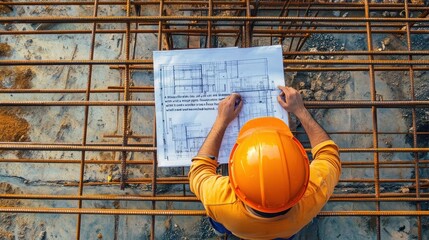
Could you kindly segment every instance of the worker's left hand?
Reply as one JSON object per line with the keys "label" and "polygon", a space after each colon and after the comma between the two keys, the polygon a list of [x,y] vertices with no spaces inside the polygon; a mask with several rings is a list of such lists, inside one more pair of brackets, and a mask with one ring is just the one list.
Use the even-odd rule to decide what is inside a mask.
{"label": "worker's left hand", "polygon": [[240,94],[236,93],[233,93],[229,96],[228,96],[222,100],[220,102],[218,106],[218,113],[216,121],[217,124],[221,124],[225,126],[228,126],[230,122],[236,118],[240,112],[242,108],[243,104]]}

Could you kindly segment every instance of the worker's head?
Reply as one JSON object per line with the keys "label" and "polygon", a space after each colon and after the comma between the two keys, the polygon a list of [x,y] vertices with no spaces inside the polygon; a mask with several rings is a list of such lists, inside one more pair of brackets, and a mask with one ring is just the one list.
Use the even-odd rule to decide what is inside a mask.
{"label": "worker's head", "polygon": [[277,213],[289,209],[299,201],[303,195],[307,187],[309,176],[309,162],[305,151],[301,144],[292,134],[289,128],[282,120],[272,117],[263,117],[248,121],[241,129],[235,145],[231,152],[229,163],[229,169],[230,183],[238,197],[249,207],[260,212],[267,213]]}

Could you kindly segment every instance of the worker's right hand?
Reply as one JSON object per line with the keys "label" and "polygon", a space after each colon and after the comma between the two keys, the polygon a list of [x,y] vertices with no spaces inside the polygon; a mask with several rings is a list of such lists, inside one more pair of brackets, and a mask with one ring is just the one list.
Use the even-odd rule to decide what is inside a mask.
{"label": "worker's right hand", "polygon": [[281,91],[280,95],[276,98],[281,106],[287,111],[295,114],[295,115],[299,112],[303,110],[306,110],[303,102],[301,94],[296,90],[294,88],[282,86],[278,86],[278,87]]}
{"label": "worker's right hand", "polygon": [[218,106],[218,113],[216,121],[217,124],[222,124],[220,125],[228,126],[230,122],[236,118],[240,112],[242,108],[243,104],[240,94],[236,93],[233,93],[222,100],[221,100]]}

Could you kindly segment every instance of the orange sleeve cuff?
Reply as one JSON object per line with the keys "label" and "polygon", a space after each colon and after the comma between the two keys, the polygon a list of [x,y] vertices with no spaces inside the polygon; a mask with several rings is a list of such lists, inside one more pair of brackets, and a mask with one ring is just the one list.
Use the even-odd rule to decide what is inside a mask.
{"label": "orange sleeve cuff", "polygon": [[327,140],[325,141],[324,141],[318,144],[313,148],[312,148],[311,152],[312,152],[313,159],[315,159],[319,151],[323,148],[329,145],[330,145],[337,151],[338,151],[338,147],[333,140]]}

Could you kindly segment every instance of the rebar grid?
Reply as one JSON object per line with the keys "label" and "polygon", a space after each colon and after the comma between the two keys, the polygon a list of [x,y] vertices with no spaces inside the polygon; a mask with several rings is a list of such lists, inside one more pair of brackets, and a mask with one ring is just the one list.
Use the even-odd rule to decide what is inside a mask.
{"label": "rebar grid", "polygon": [[[72,208],[1,206],[0,212],[21,214],[40,213],[73,214],[77,216],[76,227],[76,239],[82,239],[83,215],[150,215],[150,239],[157,239],[155,223],[162,216],[201,216],[205,214],[201,205],[198,209],[165,209],[163,202],[199,202],[190,192],[186,175],[189,168],[182,168],[174,175],[165,177],[158,173],[156,162],[156,125],[152,115],[145,116],[153,123],[152,134],[133,132],[133,114],[143,107],[154,108],[153,85],[135,85],[135,74],[142,73],[152,75],[152,55],[138,55],[136,50],[153,44],[141,40],[148,36],[154,36],[157,42],[151,50],[169,50],[189,48],[208,48],[228,46],[249,47],[261,45],[283,44],[284,53],[284,67],[287,84],[295,84],[293,76],[300,73],[347,72],[357,72],[367,76],[362,82],[368,81],[366,90],[370,96],[366,98],[305,100],[306,107],[313,110],[368,110],[369,129],[352,129],[344,130],[331,127],[327,130],[334,139],[369,138],[369,146],[355,146],[339,142],[340,152],[352,156],[343,161],[343,171],[360,171],[373,168],[373,177],[357,173],[351,176],[342,176],[339,184],[328,205],[336,203],[359,202],[372,204],[372,212],[365,208],[341,211],[325,210],[320,213],[319,217],[346,216],[371,216],[376,218],[376,239],[383,239],[381,231],[383,224],[381,220],[387,216],[414,216],[417,223],[416,237],[422,240],[429,229],[423,218],[429,216],[429,211],[422,208],[422,203],[429,200],[427,172],[429,147],[418,143],[429,133],[417,129],[418,111],[429,107],[429,99],[417,99],[415,77],[418,72],[426,72],[429,68],[428,48],[419,49],[413,39],[429,34],[429,11],[423,1],[393,3],[357,2],[328,3],[305,1],[253,1],[247,0],[209,1],[103,1],[54,1],[0,2],[0,6],[15,9],[20,6],[57,8],[76,6],[92,10],[92,14],[76,15],[0,16],[0,23],[12,26],[23,24],[52,24],[56,27],[30,30],[15,28],[0,30],[0,40],[22,36],[90,36],[88,57],[74,59],[26,59],[19,57],[0,59],[0,67],[27,66],[38,68],[46,66],[87,66],[86,88],[40,88],[20,89],[0,88],[0,107],[57,107],[78,108],[83,111],[82,128],[74,131],[82,131],[81,141],[67,142],[1,142],[0,147],[2,151],[23,151],[36,152],[57,151],[81,153],[78,159],[2,158],[0,164],[44,164],[49,171],[50,164],[79,165],[76,181],[49,182],[52,186],[77,189],[77,194],[0,194],[0,198],[9,199],[50,200],[57,201],[72,200],[78,204]],[[106,140],[95,143],[88,141],[91,108],[103,108],[116,107],[120,126],[103,136]],[[384,99],[378,95],[378,74],[384,72],[406,72],[408,77],[400,80],[409,87],[409,94],[399,99]],[[307,44],[314,35],[321,36],[363,36],[364,46],[330,50],[313,50]],[[381,110],[403,109],[411,111],[411,129],[391,131],[380,130],[386,122],[380,122]],[[121,53],[117,58],[101,59],[95,57],[97,49],[96,39],[109,34],[122,35]],[[89,166],[99,166],[112,163],[120,168],[120,178],[100,182],[89,178],[84,174]],[[84,206],[94,200],[117,201],[147,201],[152,205],[146,209],[103,209]],[[115,85],[95,88],[94,67],[109,67],[110,71],[118,71],[120,76]],[[91,186],[95,188],[105,186],[124,189],[128,187],[148,187],[140,194],[91,194],[83,191]],[[406,42],[404,49],[378,48],[375,37],[382,36]],[[412,140],[410,145],[380,147],[383,136],[406,136]],[[397,168],[414,170],[413,178],[393,177],[384,177],[380,171]],[[415,210],[386,210],[382,204],[387,202],[415,204]],[[70,94],[82,100],[40,100],[44,94]],[[128,176],[128,169],[132,167],[150,167],[150,176]],[[180,194],[159,193],[157,189],[162,185],[183,187]],[[95,160],[88,157],[92,152],[114,152],[113,159]],[[99,12],[103,7],[124,8],[122,15],[104,15]],[[345,193],[342,189],[353,183],[362,183],[364,188],[373,187],[371,191],[354,188],[355,192]],[[390,184],[396,184],[409,190],[402,192],[382,190]],[[413,160],[408,160],[401,155],[386,160],[383,154],[409,153]],[[133,154],[138,152],[149,153],[149,159],[135,158]],[[29,94],[27,98],[12,99],[8,94]],[[100,94],[111,94],[107,100],[93,100]],[[305,136],[304,132],[297,130],[293,133],[298,136]],[[74,24],[73,28],[63,29],[63,24]],[[332,16],[332,11],[340,11],[343,15]],[[396,16],[384,16],[385,11]],[[303,140],[309,153],[309,143]]]}

